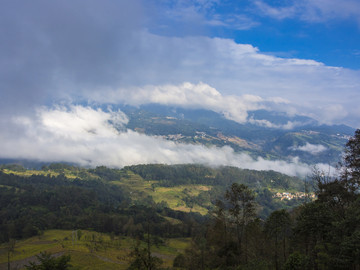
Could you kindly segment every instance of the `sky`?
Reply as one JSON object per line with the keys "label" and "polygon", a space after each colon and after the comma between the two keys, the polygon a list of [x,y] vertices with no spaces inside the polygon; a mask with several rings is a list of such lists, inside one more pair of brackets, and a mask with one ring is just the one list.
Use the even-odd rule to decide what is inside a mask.
{"label": "sky", "polygon": [[[143,163],[181,163],[201,162],[213,165],[231,165],[259,169],[270,169],[305,172],[308,168],[295,160],[285,165],[278,161],[270,162],[259,158],[253,160],[244,154],[238,154],[227,148],[209,148],[198,146],[176,144],[126,130],[120,133],[115,125],[125,126],[127,117],[120,111],[100,110],[101,105],[123,103],[134,105],[153,103],[192,108],[204,108],[223,113],[225,117],[241,123],[249,122],[248,114],[250,110],[264,109],[308,116],[326,124],[346,124],[356,128],[360,128],[360,2],[356,0],[287,0],[283,1],[211,0],[74,0],[70,1],[24,0],[1,0],[0,19],[0,158],[20,158],[47,161],[70,161],[86,166],[106,165],[114,167]],[[302,149],[322,150],[321,146],[304,145]]]}

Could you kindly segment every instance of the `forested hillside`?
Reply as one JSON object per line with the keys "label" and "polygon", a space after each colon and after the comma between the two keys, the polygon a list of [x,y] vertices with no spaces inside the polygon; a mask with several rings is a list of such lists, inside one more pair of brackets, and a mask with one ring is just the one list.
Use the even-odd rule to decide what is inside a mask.
{"label": "forested hillside", "polygon": [[[79,168],[64,164],[52,164],[39,170],[27,170],[20,166],[12,165],[2,165],[0,174],[1,210],[1,242],[6,241],[10,238],[21,238],[35,235],[47,229],[59,228],[64,229],[93,229],[97,231],[117,234],[122,233],[133,235],[138,235],[143,232],[137,228],[145,221],[141,218],[144,212],[151,212],[154,217],[153,222],[166,224],[165,216],[177,219],[183,223],[185,212],[192,218],[204,219],[207,214],[214,209],[215,201],[222,197],[226,190],[233,182],[245,184],[256,191],[260,214],[264,218],[273,210],[283,207],[289,207],[301,203],[305,198],[296,198],[282,201],[274,196],[278,191],[298,192],[304,189],[303,182],[298,178],[290,177],[274,172],[262,172],[245,170],[229,167],[214,169],[198,165],[179,165],[175,166],[159,165],[141,165],[126,167],[122,170],[99,167],[92,169]],[[173,235],[190,236],[185,228],[179,229],[173,226],[172,230],[179,230]],[[129,216],[133,218],[133,226],[125,226],[129,221]],[[168,234],[158,226],[160,236]]]}

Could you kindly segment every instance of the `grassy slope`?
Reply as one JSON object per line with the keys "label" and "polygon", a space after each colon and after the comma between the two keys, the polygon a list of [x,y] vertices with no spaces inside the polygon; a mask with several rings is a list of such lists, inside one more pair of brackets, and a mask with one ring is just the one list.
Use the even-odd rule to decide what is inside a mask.
{"label": "grassy slope", "polygon": [[188,196],[195,196],[199,195],[200,191],[209,190],[211,189],[211,186],[199,185],[183,185],[169,188],[165,187],[153,187],[152,184],[156,184],[158,181],[145,181],[141,176],[137,175],[130,171],[127,171],[129,178],[123,178],[120,180],[111,181],[112,184],[119,185],[131,192],[131,197],[135,199],[136,198],[144,198],[147,196],[151,196],[156,203],[161,203],[159,202],[165,201],[171,209],[187,212],[193,211],[204,215],[207,214],[208,210],[200,206],[195,204],[192,208],[187,207],[184,199]]}
{"label": "grassy slope", "polygon": [[[111,239],[110,235],[87,231],[83,231],[80,240],[73,241],[73,232],[64,230],[46,230],[43,235],[34,237],[16,242],[14,253],[11,256],[12,267],[22,263],[28,264],[29,261],[34,261],[35,255],[45,251],[55,254],[69,254],[71,257],[71,264],[78,269],[126,269],[129,265],[131,258],[129,255],[136,242],[135,240],[128,237],[114,237]],[[167,239],[165,245],[151,248],[154,256],[160,257],[163,261],[163,267],[172,266],[173,259],[189,245],[191,240],[182,238],[180,239]],[[7,257],[6,244],[0,245],[0,269],[7,269]],[[142,241],[141,245],[146,245]]]}

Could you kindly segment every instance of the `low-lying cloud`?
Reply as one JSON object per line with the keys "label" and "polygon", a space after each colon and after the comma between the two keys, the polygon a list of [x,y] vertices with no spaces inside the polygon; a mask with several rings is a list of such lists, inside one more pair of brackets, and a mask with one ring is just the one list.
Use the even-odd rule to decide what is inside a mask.
{"label": "low-lying cloud", "polygon": [[275,124],[267,120],[261,119],[263,120],[258,120],[253,118],[249,118],[251,119],[248,119],[248,122],[252,124],[264,127],[271,128],[281,129],[288,130],[294,129],[296,127],[304,125],[305,124],[297,121],[289,121],[285,124]]}
{"label": "low-lying cloud", "polygon": [[194,163],[212,166],[226,165],[258,170],[272,170],[291,175],[304,176],[311,173],[311,168],[295,159],[291,162],[279,160],[266,160],[260,157],[255,159],[244,153],[235,153],[231,147],[227,146],[221,148],[217,147],[207,147],[202,145],[184,144],[174,142],[124,129],[128,118],[120,111],[106,111],[78,105],[69,107],[43,108],[38,110],[36,119],[25,117],[17,117],[12,121],[25,131],[17,136],[7,137],[1,133],[0,139],[8,143],[0,145],[1,157],[20,159],[29,159],[50,162],[71,162],[79,165],[92,167],[102,165],[119,168],[127,165],[155,163],[173,164],[188,163]]}
{"label": "low-lying cloud", "polygon": [[310,153],[314,155],[318,154],[327,150],[327,149],[324,145],[318,144],[314,144],[306,143],[305,145],[301,146],[291,147],[290,149],[294,151],[301,151]]}

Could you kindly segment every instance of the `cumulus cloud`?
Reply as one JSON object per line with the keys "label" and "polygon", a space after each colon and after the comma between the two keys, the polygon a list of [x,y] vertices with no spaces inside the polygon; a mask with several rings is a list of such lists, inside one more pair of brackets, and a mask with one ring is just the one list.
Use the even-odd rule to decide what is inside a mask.
{"label": "cumulus cloud", "polygon": [[314,144],[306,143],[306,144],[302,146],[298,146],[290,147],[291,150],[296,151],[301,151],[310,153],[314,155],[318,154],[327,150],[327,148],[323,145],[318,144]]}
{"label": "cumulus cloud", "polygon": [[[268,102],[272,102],[272,100],[267,101],[258,96],[252,95],[235,96],[229,95],[222,95],[219,91],[205,83],[194,84],[188,82],[178,85],[172,85],[148,86],[140,88],[111,90],[100,93],[94,93],[91,97],[94,101],[106,103],[124,103],[132,105],[137,105],[153,103],[165,105],[176,106],[188,108],[197,108],[208,109],[222,114],[227,118],[242,123],[247,122],[248,111],[265,108],[263,103]],[[275,103],[281,103],[284,101],[280,99]]]}
{"label": "cumulus cloud", "polygon": [[253,159],[249,155],[242,153],[235,153],[233,149],[227,146],[222,148],[188,144],[181,144],[155,137],[147,136],[130,130],[118,129],[127,123],[127,117],[120,111],[106,111],[77,105],[68,107],[44,108],[39,109],[35,120],[27,117],[17,117],[13,121],[26,131],[19,135],[5,138],[5,134],[0,134],[0,139],[8,143],[0,145],[1,157],[11,158],[32,159],[41,161],[56,162],[66,161],[85,166],[92,166],[103,165],[120,168],[126,165],[150,163],[164,163],[168,164],[191,163],[203,164],[212,166],[227,165],[258,170],[272,170],[291,175],[298,175],[303,176],[311,172],[310,166],[300,163],[296,158],[291,162],[276,160],[266,160],[262,158]]}

